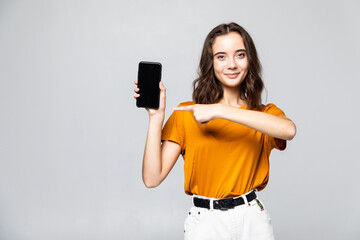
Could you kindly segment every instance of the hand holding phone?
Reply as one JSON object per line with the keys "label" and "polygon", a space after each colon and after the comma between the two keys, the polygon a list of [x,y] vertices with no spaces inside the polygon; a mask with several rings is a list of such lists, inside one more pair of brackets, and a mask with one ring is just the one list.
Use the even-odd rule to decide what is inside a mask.
{"label": "hand holding phone", "polygon": [[140,96],[136,98],[136,103],[137,107],[156,109],[160,108],[159,107],[160,97],[160,92],[159,83],[161,80],[161,73],[162,67],[161,63],[155,62],[149,62],[143,61],[139,63],[138,74],[138,86],[139,90],[138,93]]}

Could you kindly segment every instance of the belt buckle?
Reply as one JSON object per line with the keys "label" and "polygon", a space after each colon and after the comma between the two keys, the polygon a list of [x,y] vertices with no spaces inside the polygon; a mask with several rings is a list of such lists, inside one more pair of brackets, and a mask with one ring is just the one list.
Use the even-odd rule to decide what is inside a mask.
{"label": "belt buckle", "polygon": [[214,202],[214,209],[217,204],[217,207],[216,208],[220,210],[224,210],[233,209],[235,206],[235,200],[232,198],[224,198],[226,199],[222,199]]}

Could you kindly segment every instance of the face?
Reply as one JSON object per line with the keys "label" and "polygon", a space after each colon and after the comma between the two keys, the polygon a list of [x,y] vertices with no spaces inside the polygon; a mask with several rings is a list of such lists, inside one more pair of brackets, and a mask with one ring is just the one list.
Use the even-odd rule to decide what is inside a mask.
{"label": "face", "polygon": [[248,62],[247,55],[243,39],[242,39],[241,35],[236,32],[230,32],[230,33],[216,37],[212,47],[213,53],[213,63],[215,76],[219,80],[223,87],[228,88],[238,88],[242,82],[245,78],[248,72]]}

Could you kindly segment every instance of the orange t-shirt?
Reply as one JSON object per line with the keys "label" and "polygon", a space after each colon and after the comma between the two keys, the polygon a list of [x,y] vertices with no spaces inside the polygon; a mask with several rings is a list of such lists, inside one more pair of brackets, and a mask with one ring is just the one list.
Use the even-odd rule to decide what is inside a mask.
{"label": "orange t-shirt", "polygon": [[[174,111],[164,126],[162,133],[162,141],[173,141],[181,146],[181,153],[184,159],[185,192],[190,195],[192,194],[215,198],[225,198],[238,196],[248,192],[255,188],[259,190],[264,189],[268,182],[269,176],[269,156],[272,149],[276,148],[283,151],[286,147],[286,141],[277,139],[243,125],[223,119],[216,119],[202,125],[198,124],[194,119],[192,112],[188,111]],[[279,116],[285,116],[284,112],[273,104],[269,104],[263,107],[262,112],[273,114]],[[178,106],[192,105],[196,103],[192,102],[186,102]]]}

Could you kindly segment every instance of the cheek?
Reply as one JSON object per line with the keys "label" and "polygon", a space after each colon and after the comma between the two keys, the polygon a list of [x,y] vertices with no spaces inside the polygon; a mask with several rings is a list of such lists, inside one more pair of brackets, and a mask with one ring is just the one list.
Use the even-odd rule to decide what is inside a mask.
{"label": "cheek", "polygon": [[215,63],[213,67],[214,67],[214,74],[218,80],[219,79],[221,78],[221,74],[222,72],[221,68],[218,67],[220,66],[216,66]]}
{"label": "cheek", "polygon": [[238,65],[241,69],[246,70],[248,69],[248,65],[249,65],[247,60],[241,59],[242,60],[238,60]]}
{"label": "cheek", "polygon": [[213,66],[215,74],[223,72],[224,68],[224,66],[223,62],[214,61],[213,64]]}

